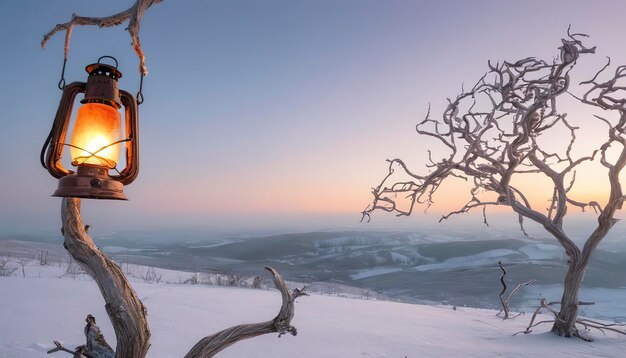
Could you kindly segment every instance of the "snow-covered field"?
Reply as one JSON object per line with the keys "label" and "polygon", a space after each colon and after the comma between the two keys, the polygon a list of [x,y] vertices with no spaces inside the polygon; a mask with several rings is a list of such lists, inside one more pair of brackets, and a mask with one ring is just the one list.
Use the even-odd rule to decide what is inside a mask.
{"label": "snow-covered field", "polygon": [[[497,317],[495,311],[464,308],[453,309],[449,306],[429,306],[314,295],[298,299],[293,325],[300,331],[296,337],[267,335],[238,343],[220,353],[219,357],[317,357],[321,358],[382,357],[396,358],[439,357],[623,357],[626,346],[626,337],[610,333],[590,332],[596,340],[590,344],[578,339],[559,338],[547,332],[549,326],[537,327],[532,334],[512,336],[515,332],[522,331],[528,323],[528,315],[505,321]],[[95,316],[107,339],[113,344],[115,339],[104,309],[104,303],[94,282],[82,274],[66,274],[66,266],[56,264],[41,266],[38,261],[32,260],[24,264],[24,275],[20,267],[9,277],[0,277],[0,357],[20,358],[44,357],[54,338],[71,347],[85,343],[82,331],[86,315],[90,313]],[[144,283],[142,279],[134,279],[133,285],[147,307],[152,334],[149,357],[181,357],[202,337],[235,324],[266,320],[275,316],[280,305],[279,291],[165,283]],[[190,273],[156,269],[163,282],[182,282]],[[148,268],[135,267],[139,271]]]}

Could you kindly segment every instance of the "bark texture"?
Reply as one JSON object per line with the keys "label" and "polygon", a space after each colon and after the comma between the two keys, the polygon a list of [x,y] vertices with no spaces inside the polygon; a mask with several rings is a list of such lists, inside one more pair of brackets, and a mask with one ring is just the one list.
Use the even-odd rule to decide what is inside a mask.
{"label": "bark texture", "polygon": [[560,309],[552,328],[553,332],[560,336],[570,337],[579,335],[575,325],[578,317],[579,299],[579,292],[584,276],[586,267],[580,267],[580,265],[571,264],[566,274],[563,294],[560,303]]}
{"label": "bark texture", "polygon": [[105,301],[105,307],[114,329],[116,335],[117,343],[115,350],[115,357],[120,358],[128,357],[141,358],[146,356],[149,346],[150,332],[146,318],[147,314],[146,309],[128,282],[119,266],[98,249],[91,238],[87,233],[80,214],[80,199],[74,198],[63,198],[61,211],[63,225],[62,230],[64,237],[64,246],[70,255],[96,282]]}

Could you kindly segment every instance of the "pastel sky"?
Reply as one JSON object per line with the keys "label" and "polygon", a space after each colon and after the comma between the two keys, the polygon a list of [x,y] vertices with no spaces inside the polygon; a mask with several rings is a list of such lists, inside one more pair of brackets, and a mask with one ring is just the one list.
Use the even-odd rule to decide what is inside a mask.
{"label": "pastel sky", "polygon": [[[140,107],[140,175],[126,190],[129,202],[84,201],[85,221],[110,229],[197,228],[303,230],[338,228],[368,229],[359,224],[360,212],[370,201],[370,189],[386,174],[387,158],[402,157],[419,167],[433,142],[418,137],[413,127],[425,115],[429,102],[437,114],[448,97],[457,95],[462,83],[472,84],[485,72],[487,60],[514,60],[529,56],[552,59],[570,23],[575,31],[590,33],[589,43],[598,46],[598,53],[587,61],[589,68],[599,68],[609,55],[615,63],[626,63],[626,1],[493,1],[323,0],[319,1],[275,0],[184,1],[166,0],[147,11],[140,32],[150,74],[144,82],[145,103]],[[6,0],[0,2],[0,36],[3,110],[0,133],[0,159],[4,166],[0,186],[0,234],[58,231],[60,199],[50,197],[57,183],[39,164],[39,151],[51,125],[61,93],[57,88],[63,56],[63,34],[52,39],[44,51],[39,45],[43,34],[75,13],[86,16],[106,16],[127,8],[132,1]],[[73,34],[66,74],[67,81],[85,81],[84,67],[104,54],[117,57],[124,75],[119,86],[133,93],[138,90],[138,64],[127,33],[122,26],[108,29],[77,27]],[[431,223],[440,217],[437,213],[463,203],[452,186],[442,193],[432,214],[416,213],[409,223]],[[392,227],[409,222],[380,214],[378,224]]]}

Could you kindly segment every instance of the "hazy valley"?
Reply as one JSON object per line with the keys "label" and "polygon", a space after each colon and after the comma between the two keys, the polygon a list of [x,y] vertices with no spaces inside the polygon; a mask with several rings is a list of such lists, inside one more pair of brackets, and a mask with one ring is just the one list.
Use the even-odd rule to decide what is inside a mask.
{"label": "hazy valley", "polygon": [[[288,280],[315,284],[318,291],[334,294],[344,291],[370,296],[375,292],[390,299],[416,303],[435,303],[482,308],[499,308],[500,278],[501,272],[497,265],[500,260],[508,271],[507,279],[510,290],[519,283],[535,279],[535,284],[523,288],[512,302],[512,308],[522,311],[530,311],[535,307],[541,294],[549,300],[559,300],[566,264],[563,249],[550,239],[520,238],[517,232],[509,235],[506,231],[494,231],[490,237],[474,237],[470,234],[451,234],[373,231],[345,231],[341,232],[317,232],[263,236],[198,238],[191,236],[176,241],[121,233],[95,238],[98,245],[120,264],[133,263],[190,272],[225,272],[247,275],[258,275],[266,264],[279,269]],[[626,276],[614,272],[626,272],[626,251],[619,241],[610,240],[596,251],[587,274],[581,296],[582,301],[596,301],[596,305],[583,307],[583,313],[589,316],[618,321],[626,320],[626,305],[620,297],[626,290]],[[0,244],[0,251],[11,251],[12,255],[35,256],[45,249],[51,255],[64,255],[60,239],[24,237],[6,237]],[[31,244],[13,241],[5,239],[31,240]]]}

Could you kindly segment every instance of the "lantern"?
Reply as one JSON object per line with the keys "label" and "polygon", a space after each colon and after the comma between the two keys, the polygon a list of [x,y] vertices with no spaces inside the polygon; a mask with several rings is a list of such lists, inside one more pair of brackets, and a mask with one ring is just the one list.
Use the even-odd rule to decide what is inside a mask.
{"label": "lantern", "polygon": [[[88,78],[86,83],[75,82],[63,87],[63,93],[51,131],[42,150],[42,163],[52,176],[59,179],[58,187],[52,196],[86,198],[127,200],[122,187],[131,183],[138,175],[138,113],[137,102],[131,94],[118,88],[118,79],[123,76],[117,69],[117,60],[109,56],[103,56],[97,62],[86,67]],[[73,104],[76,97],[80,92],[84,95],[74,123],[70,141],[66,142],[67,133],[71,118]],[[60,161],[68,148],[75,171],[66,169]],[[122,153],[127,166],[121,170],[117,167]],[[99,62],[106,57],[115,61],[115,66]],[[124,106],[124,126],[123,128],[120,110]]]}

